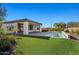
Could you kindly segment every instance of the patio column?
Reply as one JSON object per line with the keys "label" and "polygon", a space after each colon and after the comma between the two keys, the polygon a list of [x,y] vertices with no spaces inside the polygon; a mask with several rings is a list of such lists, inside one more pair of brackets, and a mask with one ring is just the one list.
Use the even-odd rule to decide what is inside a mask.
{"label": "patio column", "polygon": [[41,27],[43,25],[40,25],[40,32],[42,32]]}
{"label": "patio column", "polygon": [[17,30],[18,32],[17,23],[15,23],[14,26],[15,29],[13,30],[17,33],[16,34],[18,33]]}
{"label": "patio column", "polygon": [[24,35],[28,35],[29,34],[28,31],[28,25],[29,23],[28,22],[24,22],[24,23],[23,27],[24,25],[23,33]]}

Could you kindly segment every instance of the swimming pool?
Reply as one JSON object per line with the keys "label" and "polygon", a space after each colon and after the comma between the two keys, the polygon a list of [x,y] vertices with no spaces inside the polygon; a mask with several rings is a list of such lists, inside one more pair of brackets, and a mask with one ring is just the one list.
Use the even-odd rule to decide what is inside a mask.
{"label": "swimming pool", "polygon": [[54,38],[68,38],[68,36],[65,32],[61,31],[62,32],[45,32],[35,33],[31,33],[28,35],[40,36],[44,36]]}

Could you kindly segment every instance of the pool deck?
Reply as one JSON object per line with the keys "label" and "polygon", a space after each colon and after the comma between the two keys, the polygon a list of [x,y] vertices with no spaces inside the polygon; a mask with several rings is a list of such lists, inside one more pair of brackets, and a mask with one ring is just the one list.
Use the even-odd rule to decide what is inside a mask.
{"label": "pool deck", "polygon": [[69,34],[70,38],[72,39],[79,40],[79,35],[75,34]]}

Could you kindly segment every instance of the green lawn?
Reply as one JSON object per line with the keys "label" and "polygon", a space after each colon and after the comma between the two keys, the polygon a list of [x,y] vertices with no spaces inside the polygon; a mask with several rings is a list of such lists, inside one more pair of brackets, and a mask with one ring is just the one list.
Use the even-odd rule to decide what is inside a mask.
{"label": "green lawn", "polygon": [[53,39],[51,38],[50,40],[46,40],[41,38],[37,38],[27,37],[22,37],[22,39],[17,39],[18,45],[18,47],[16,51],[16,54],[20,54],[29,55],[60,55],[64,54],[62,55],[71,54],[79,54],[79,42],[74,40],[60,39]]}

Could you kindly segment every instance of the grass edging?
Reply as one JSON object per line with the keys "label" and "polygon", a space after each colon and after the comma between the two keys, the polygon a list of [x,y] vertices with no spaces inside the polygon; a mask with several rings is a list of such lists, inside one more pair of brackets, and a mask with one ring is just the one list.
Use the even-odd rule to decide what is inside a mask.
{"label": "grass edging", "polygon": [[39,38],[49,40],[50,38],[51,37],[43,36],[39,36],[27,35],[19,35],[21,34],[17,35],[18,36],[28,37],[35,38]]}

